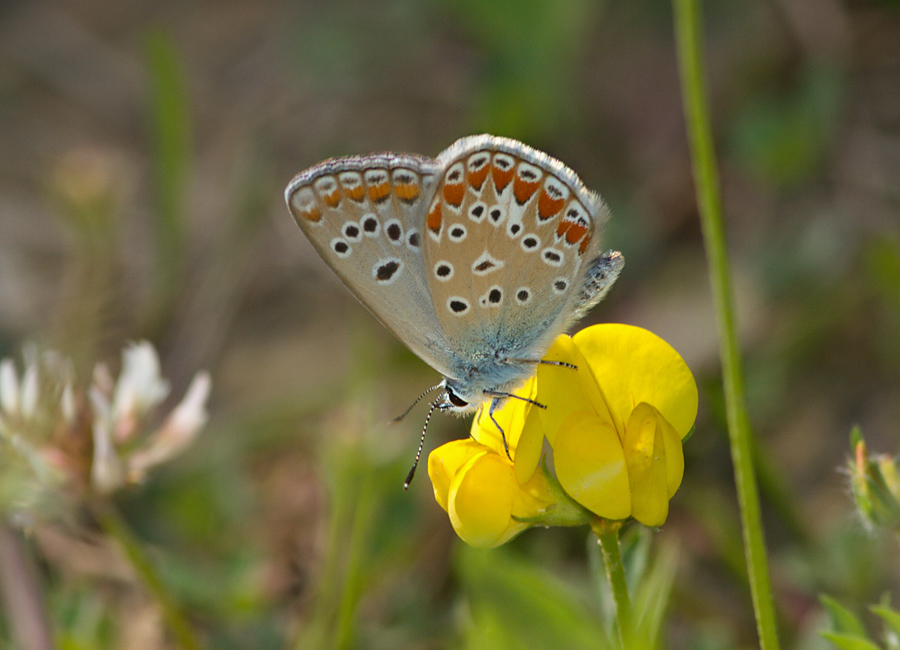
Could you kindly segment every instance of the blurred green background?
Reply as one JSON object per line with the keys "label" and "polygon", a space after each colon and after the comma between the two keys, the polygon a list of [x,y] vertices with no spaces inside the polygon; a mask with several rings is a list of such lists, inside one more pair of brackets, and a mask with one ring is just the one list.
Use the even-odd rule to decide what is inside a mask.
{"label": "blurred green background", "polygon": [[[587,530],[532,530],[495,552],[474,552],[457,541],[424,473],[403,493],[425,411],[417,410],[400,425],[385,424],[438,378],[356,303],[303,238],[284,206],[282,189],[295,173],[327,157],[384,150],[436,154],[459,137],[481,131],[517,138],[562,160],[605,197],[614,213],[605,240],[625,255],[627,267],[608,298],[586,321],[631,323],[657,332],[684,356],[701,384],[701,414],[686,450],[686,474],[664,530],[650,534],[651,556],[665,558],[674,580],[663,633],[666,648],[754,648],[755,630],[744,569],[719,380],[717,339],[691,177],[668,4],[660,1],[514,0],[175,2],[83,0],[61,3],[23,0],[0,5],[0,356],[17,356],[29,339],[70,353],[85,382],[98,359],[116,366],[123,342],[148,338],[158,347],[176,398],[200,367],[212,371],[211,422],[189,451],[117,501],[210,648],[590,648],[605,620]],[[779,0],[740,2],[706,2],[709,85],[721,170],[777,607],[785,647],[822,648],[820,592],[859,610],[887,592],[900,599],[897,541],[863,529],[853,512],[844,473],[851,425],[860,424],[871,450],[898,453],[900,443],[900,4],[895,1]],[[77,521],[37,523],[28,537],[61,648],[171,648],[153,602],[90,525]],[[467,435],[467,422],[436,416],[425,449]]]}

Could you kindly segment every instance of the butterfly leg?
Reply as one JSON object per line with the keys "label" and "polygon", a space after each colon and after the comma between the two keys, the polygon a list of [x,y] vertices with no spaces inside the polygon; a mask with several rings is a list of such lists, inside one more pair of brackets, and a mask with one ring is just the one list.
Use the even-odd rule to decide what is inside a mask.
{"label": "butterfly leg", "polygon": [[544,360],[538,360],[522,359],[512,358],[507,360],[507,362],[519,363],[524,364],[528,363],[557,366],[569,368],[573,369],[577,369],[577,366],[564,361]]}
{"label": "butterfly leg", "polygon": [[579,366],[566,362],[562,361],[546,360],[541,360],[537,363],[545,365],[549,365],[568,368],[577,370]]}
{"label": "butterfly leg", "polygon": [[547,409],[546,405],[531,399],[510,393],[497,391],[491,391],[485,390],[484,393],[487,396],[493,397],[489,410],[489,416],[500,432],[505,450],[508,458],[512,460],[504,430],[497,421],[494,416],[494,412],[502,403],[505,399],[518,399],[529,403],[542,409]]}
{"label": "butterfly leg", "polygon": [[505,452],[508,458],[512,460],[507,440],[503,429],[494,417],[494,412],[501,402],[503,398],[501,397],[494,397],[489,408],[489,416],[500,432]]}

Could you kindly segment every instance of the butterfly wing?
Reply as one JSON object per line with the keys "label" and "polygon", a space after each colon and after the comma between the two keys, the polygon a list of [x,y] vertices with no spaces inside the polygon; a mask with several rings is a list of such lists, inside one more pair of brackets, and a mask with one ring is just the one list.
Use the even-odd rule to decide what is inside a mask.
{"label": "butterfly wing", "polygon": [[286,202],[297,223],[321,256],[367,309],[414,352],[442,374],[447,374],[449,349],[433,307],[424,266],[422,220],[434,190],[434,181],[438,166],[435,160],[413,155],[380,154],[331,159],[300,173],[290,182],[285,191]]}
{"label": "butterfly wing", "polygon": [[592,281],[587,275],[600,251],[600,228],[608,218],[608,209],[599,196],[587,190],[573,171],[552,157],[509,139],[485,135],[461,139],[437,157],[440,169],[426,214],[424,227],[425,269],[440,329],[459,358],[478,359],[500,354],[507,359],[539,359],[555,337],[571,322],[572,317],[586,302],[581,290]]}

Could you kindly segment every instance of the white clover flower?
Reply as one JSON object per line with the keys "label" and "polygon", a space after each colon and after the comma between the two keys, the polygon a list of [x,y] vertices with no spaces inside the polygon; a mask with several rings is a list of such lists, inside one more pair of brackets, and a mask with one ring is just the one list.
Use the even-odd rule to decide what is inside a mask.
{"label": "white clover flower", "polygon": [[12,359],[7,358],[0,361],[0,410],[8,415],[17,415],[19,407],[19,388],[17,375],[15,365]]}
{"label": "white clover flower", "polygon": [[211,389],[211,379],[208,372],[197,372],[180,404],[175,408],[160,428],[148,437],[148,444],[143,448],[133,453],[128,460],[128,477],[135,482],[141,481],[147,470],[171,458],[191,443],[208,420],[208,415],[205,405]]}
{"label": "white clover flower", "polygon": [[[206,404],[211,388],[210,375],[204,371],[196,375],[182,400],[156,429],[148,430],[151,411],[160,405],[169,393],[169,384],[161,375],[158,354],[149,342],[129,344],[122,352],[122,371],[115,381],[104,364],[96,364],[90,386],[79,389],[74,382],[71,363],[58,353],[46,352],[40,355],[32,348],[26,349],[24,370],[20,380],[13,360],[0,360],[0,479],[19,482],[19,489],[0,491],[17,494],[0,505],[17,512],[29,504],[64,501],[58,498],[60,490],[67,496],[88,494],[107,495],[126,485],[142,481],[150,469],[173,458],[193,441],[208,419]],[[40,498],[41,494],[57,494],[56,498]]]}
{"label": "white clover flower", "polygon": [[122,369],[116,385],[111,408],[111,419],[117,425],[113,431],[117,439],[126,439],[132,435],[137,421],[141,419],[153,408],[160,404],[166,397],[170,390],[168,382],[162,378],[159,359],[155,349],[149,342],[144,341],[136,344],[131,344],[122,351]]}

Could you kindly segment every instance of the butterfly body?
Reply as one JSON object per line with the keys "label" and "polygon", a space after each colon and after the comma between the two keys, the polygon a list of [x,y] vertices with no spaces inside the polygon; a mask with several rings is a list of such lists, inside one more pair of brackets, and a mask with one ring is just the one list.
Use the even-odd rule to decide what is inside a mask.
{"label": "butterfly body", "polygon": [[603,298],[624,265],[620,252],[600,253],[600,230],[609,213],[601,198],[585,188],[574,172],[560,162],[517,141],[484,135],[460,139],[435,159],[405,154],[380,154],[331,159],[298,174],[286,188],[285,197],[291,213],[312,244],[358,299],[416,354],[444,376],[437,408],[458,413],[471,412],[489,401],[495,407],[531,375],[555,337]]}

